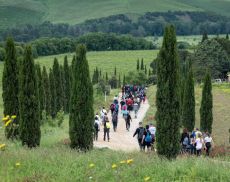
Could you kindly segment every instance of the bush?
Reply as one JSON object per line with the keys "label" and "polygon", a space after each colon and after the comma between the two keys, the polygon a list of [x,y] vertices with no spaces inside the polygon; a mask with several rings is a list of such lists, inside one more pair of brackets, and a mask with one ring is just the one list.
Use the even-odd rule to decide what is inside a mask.
{"label": "bush", "polygon": [[57,126],[60,127],[64,121],[64,112],[62,108],[57,114],[56,119]]}

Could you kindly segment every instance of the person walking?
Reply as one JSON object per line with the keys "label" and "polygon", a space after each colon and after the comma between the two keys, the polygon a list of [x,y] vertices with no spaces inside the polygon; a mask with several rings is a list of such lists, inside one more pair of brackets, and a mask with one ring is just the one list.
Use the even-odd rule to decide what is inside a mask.
{"label": "person walking", "polygon": [[180,141],[182,148],[181,152],[184,153],[186,152],[190,145],[190,139],[189,134],[187,128],[184,128],[183,132],[181,136],[181,140]]}
{"label": "person walking", "polygon": [[126,124],[126,128],[128,132],[130,128],[130,121],[132,121],[132,119],[129,113],[127,112]]}
{"label": "person walking", "polygon": [[140,151],[143,151],[144,149],[144,145],[143,147],[142,141],[145,129],[144,128],[142,125],[142,122],[139,122],[139,127],[138,127],[133,135],[134,138],[137,134],[137,138],[140,149]]}
{"label": "person walking", "polygon": [[100,130],[100,122],[98,118],[96,117],[95,116],[94,129],[94,141],[97,141],[98,139],[98,133]]}
{"label": "person walking", "polygon": [[155,137],[156,133],[156,127],[151,123],[150,122],[149,129],[149,130],[151,134],[152,139],[151,146],[151,150],[154,150]]}
{"label": "person walking", "polygon": [[149,130],[149,125],[146,125],[146,126],[143,136],[142,141],[142,145],[144,145],[144,152],[146,147],[147,145],[147,151],[151,151],[151,144],[152,140],[151,133]]}
{"label": "person walking", "polygon": [[107,117],[107,119],[104,123],[104,142],[106,140],[106,136],[107,134],[107,139],[109,143],[110,137],[109,135],[110,131],[110,123],[108,119]]}
{"label": "person walking", "polygon": [[201,154],[202,147],[204,142],[203,141],[202,136],[200,133],[197,135],[197,139],[195,140],[196,148],[196,152],[197,156],[200,156]]}
{"label": "person walking", "polygon": [[211,148],[214,144],[213,140],[209,133],[207,131],[206,136],[204,139],[206,154],[206,156],[209,156],[210,154],[210,150]]}
{"label": "person walking", "polygon": [[118,117],[118,113],[117,112],[113,112],[112,117],[113,129],[115,133],[117,131]]}
{"label": "person walking", "polygon": [[135,114],[135,118],[137,118],[138,106],[137,102],[135,102],[133,106],[133,109]]}

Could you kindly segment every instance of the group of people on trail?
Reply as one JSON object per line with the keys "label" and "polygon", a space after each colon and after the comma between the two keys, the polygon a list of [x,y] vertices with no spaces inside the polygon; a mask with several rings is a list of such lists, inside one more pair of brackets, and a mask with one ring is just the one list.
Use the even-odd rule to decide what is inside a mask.
{"label": "group of people on trail", "polygon": [[145,151],[146,147],[148,152],[149,151],[154,150],[154,144],[155,140],[156,128],[153,124],[146,125],[144,129],[142,122],[139,122],[139,127],[138,127],[133,135],[134,138],[137,134],[137,138],[140,149],[140,151]]}
{"label": "group of people on trail", "polygon": [[191,134],[189,134],[188,130],[185,128],[182,133],[180,142],[181,144],[182,150],[181,148],[181,153],[186,153],[195,154],[198,156],[200,156],[202,152],[202,148],[203,149],[206,151],[206,155],[209,156],[211,148],[212,147],[214,146],[214,143],[212,138],[210,134],[207,132],[202,133],[198,128],[195,128]]}

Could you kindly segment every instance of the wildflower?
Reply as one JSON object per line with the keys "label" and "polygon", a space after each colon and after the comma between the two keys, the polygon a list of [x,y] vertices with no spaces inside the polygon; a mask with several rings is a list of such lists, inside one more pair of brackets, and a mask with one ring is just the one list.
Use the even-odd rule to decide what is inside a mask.
{"label": "wildflower", "polygon": [[150,177],[146,177],[145,176],[144,181],[149,181],[150,179]]}
{"label": "wildflower", "polygon": [[1,144],[0,146],[0,150],[3,150],[1,151],[5,150],[6,145],[5,144]]}
{"label": "wildflower", "polygon": [[5,117],[9,119],[11,117],[8,115]]}
{"label": "wildflower", "polygon": [[16,117],[16,115],[14,115],[10,118],[15,119]]}
{"label": "wildflower", "polygon": [[21,165],[18,161],[15,165],[17,167],[19,167]]}
{"label": "wildflower", "polygon": [[128,161],[127,159],[127,164],[129,164],[133,163],[133,159],[129,159]]}
{"label": "wildflower", "polygon": [[114,164],[112,165],[112,169],[114,169],[118,167],[116,166],[118,165]]}
{"label": "wildflower", "polygon": [[7,119],[9,118],[5,117],[1,120],[5,122],[9,120]]}
{"label": "wildflower", "polygon": [[123,160],[124,161],[120,161],[120,164],[125,164],[127,162]]}
{"label": "wildflower", "polygon": [[5,127],[6,127],[13,121],[11,120],[10,120],[5,123]]}
{"label": "wildflower", "polygon": [[88,166],[91,168],[95,167],[95,164],[92,163]]}

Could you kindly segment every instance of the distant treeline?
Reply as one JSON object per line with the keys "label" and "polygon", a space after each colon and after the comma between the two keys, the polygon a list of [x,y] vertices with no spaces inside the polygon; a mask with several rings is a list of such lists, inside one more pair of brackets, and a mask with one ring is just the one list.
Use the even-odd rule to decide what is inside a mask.
{"label": "distant treeline", "polygon": [[[37,56],[43,56],[73,52],[75,51],[76,45],[81,44],[85,44],[89,52],[90,51],[94,51],[117,50],[147,50],[155,48],[152,43],[142,38],[136,38],[132,36],[128,35],[123,35],[121,36],[113,34],[101,33],[91,33],[84,35],[77,38],[40,38],[30,42],[32,49],[33,55],[36,59]],[[24,51],[24,47],[25,47],[24,43],[16,43],[16,52],[18,56],[22,56]],[[4,43],[0,44],[0,61],[3,61],[5,56]]]}
{"label": "distant treeline", "polygon": [[86,21],[82,24],[72,25],[62,23],[60,24],[53,24],[49,22],[45,22],[39,25],[27,25],[23,27],[17,27],[6,31],[1,33],[0,39],[4,40],[8,34],[13,36],[16,41],[21,41],[26,42],[37,39],[43,37],[77,37],[85,34],[91,32],[102,32],[107,33],[126,34],[130,34],[134,36],[155,36],[153,35],[162,36],[164,27],[168,24],[172,24],[176,27],[177,35],[194,35],[201,34],[205,32],[209,34],[225,34],[230,32],[230,18],[215,14],[206,12],[184,12],[178,11],[174,12],[168,11],[170,12],[161,12],[147,13],[143,15],[138,17],[138,19],[134,18],[130,15],[115,15],[103,18],[90,20]]}

